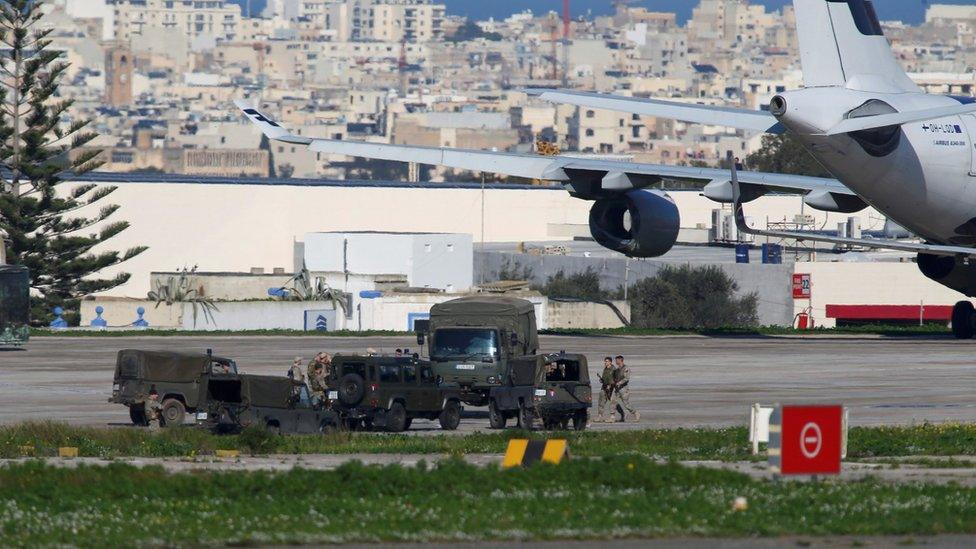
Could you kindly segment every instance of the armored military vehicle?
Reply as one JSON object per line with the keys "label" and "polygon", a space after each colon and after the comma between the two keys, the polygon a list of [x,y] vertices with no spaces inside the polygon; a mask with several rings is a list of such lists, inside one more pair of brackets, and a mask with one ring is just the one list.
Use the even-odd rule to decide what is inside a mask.
{"label": "armored military vehicle", "polygon": [[325,432],[337,426],[336,414],[323,403],[313,401],[306,386],[286,377],[241,374],[232,376],[213,377],[207,381],[207,412],[198,413],[197,418],[200,423],[219,433],[234,433],[250,426],[261,426],[276,434],[307,433]]}
{"label": "armored military vehicle", "polygon": [[456,389],[439,387],[430,363],[406,357],[402,358],[346,355],[338,355],[333,358],[332,367],[327,383],[328,387],[327,399],[345,427],[353,429],[361,427],[370,428],[383,428],[392,432],[400,432],[409,429],[414,418],[437,419],[444,430],[453,430],[458,427],[462,411],[460,395]]}
{"label": "armored military vehicle", "polygon": [[[29,337],[29,318],[30,308],[29,285],[29,274],[27,269],[21,266],[0,264],[0,347],[7,346],[19,346],[25,344]],[[0,246],[3,246],[3,242],[0,238]]]}
{"label": "armored military vehicle", "polygon": [[160,397],[162,409],[162,423],[166,426],[174,426],[182,424],[187,413],[195,413],[205,405],[206,381],[209,377],[237,375],[237,366],[233,360],[214,356],[210,353],[184,353],[164,351],[150,351],[127,349],[118,352],[112,394],[108,402],[122,404],[129,407],[130,418],[135,425],[147,425],[143,403],[152,388],[156,389]]}
{"label": "armored military vehicle", "polygon": [[492,428],[501,429],[505,427],[509,419],[516,419],[518,427],[525,429],[532,429],[540,425],[546,429],[567,429],[571,423],[575,430],[583,430],[587,427],[589,410],[592,406],[592,395],[586,359],[583,355],[560,353],[516,358],[510,361],[501,386],[493,387],[490,392],[489,413],[489,423]]}
{"label": "armored military vehicle", "polygon": [[432,306],[429,322],[419,322],[417,338],[420,345],[427,343],[429,355],[435,375],[439,378],[443,387],[456,387],[460,392],[462,401],[473,406],[487,406],[490,390],[501,383],[503,374],[507,371],[509,362],[520,357],[534,355],[539,348],[534,305],[527,300],[506,297],[472,296],[449,301]]}

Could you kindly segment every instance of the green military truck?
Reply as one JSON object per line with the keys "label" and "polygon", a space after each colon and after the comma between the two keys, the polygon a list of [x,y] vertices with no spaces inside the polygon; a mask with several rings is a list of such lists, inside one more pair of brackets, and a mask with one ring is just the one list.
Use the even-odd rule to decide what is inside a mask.
{"label": "green military truck", "polygon": [[286,377],[241,374],[243,375],[214,377],[207,381],[207,412],[197,413],[198,422],[218,433],[236,433],[249,426],[261,426],[276,434],[299,434],[324,433],[337,426],[337,415],[322,403],[313,401],[306,386]]}
{"label": "green military truck", "polygon": [[[21,266],[0,264],[0,347],[7,346],[20,346],[26,343],[29,337],[29,318],[30,308],[29,285],[29,273],[27,268]],[[4,246],[1,238],[0,240],[0,246]]]}
{"label": "green military truck", "polygon": [[589,411],[592,406],[592,394],[586,357],[578,354],[555,354],[520,357],[510,361],[501,385],[491,388],[489,399],[489,425],[495,429],[504,429],[509,419],[515,419],[519,428],[531,430],[540,425],[546,429],[568,429],[571,423],[575,430],[581,431],[587,428]]}
{"label": "green military truck", "polygon": [[110,402],[128,406],[130,418],[135,425],[148,425],[144,410],[144,402],[153,387],[159,394],[162,410],[162,425],[167,426],[177,426],[183,424],[186,414],[205,410],[207,382],[211,377],[232,376],[237,374],[237,366],[233,360],[214,356],[210,353],[189,353],[125,349],[118,352]]}
{"label": "green military truck", "polygon": [[445,430],[456,430],[460,422],[462,410],[460,394],[456,389],[439,387],[430,362],[406,358],[348,355],[333,356],[332,368],[327,383],[327,400],[339,417],[340,424],[349,429],[366,428],[381,428],[393,432],[399,432],[409,429],[413,419],[420,418],[439,421],[441,428]]}
{"label": "green military truck", "polygon": [[455,387],[460,393],[463,402],[472,406],[487,406],[491,389],[501,384],[510,361],[520,357],[534,355],[539,347],[534,305],[529,301],[517,298],[486,296],[472,296],[449,301],[432,306],[429,322],[417,322],[417,341],[422,347],[426,342],[433,370],[443,387]]}

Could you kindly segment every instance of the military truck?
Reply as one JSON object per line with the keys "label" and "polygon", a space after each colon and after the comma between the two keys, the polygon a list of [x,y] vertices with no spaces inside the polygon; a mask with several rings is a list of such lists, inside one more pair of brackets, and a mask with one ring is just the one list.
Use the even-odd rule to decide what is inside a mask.
{"label": "military truck", "polygon": [[409,358],[345,355],[336,355],[333,359],[331,372],[327,380],[327,399],[344,427],[352,429],[361,428],[381,428],[393,432],[399,432],[409,429],[414,418],[439,419],[442,429],[455,430],[460,422],[462,410],[460,394],[455,388],[440,388],[430,362]]}
{"label": "military truck", "polygon": [[515,419],[520,428],[531,430],[540,425],[546,429],[567,429],[571,423],[575,430],[581,431],[587,428],[589,410],[592,406],[592,394],[586,357],[578,354],[568,354],[564,353],[521,357],[509,361],[506,373],[503,377],[501,386],[493,387],[490,392],[489,411],[489,423],[491,428],[504,429],[509,419]]}
{"label": "military truck", "polygon": [[182,424],[187,413],[194,413],[205,408],[206,382],[210,377],[237,375],[237,366],[233,360],[214,356],[210,353],[188,353],[126,349],[118,352],[111,401],[129,407],[130,418],[135,426],[148,424],[144,411],[144,402],[152,388],[156,389],[160,398],[162,409],[161,423],[165,426],[176,426]]}
{"label": "military truck", "polygon": [[276,434],[307,433],[322,433],[337,427],[337,415],[323,403],[313,401],[306,386],[295,382],[286,376],[241,375],[210,378],[207,383],[207,412],[198,413],[197,418],[200,423],[219,433],[234,433],[250,426],[261,426]]}
{"label": "military truck", "polygon": [[[29,316],[30,308],[29,285],[29,273],[27,268],[21,266],[0,264],[0,347],[7,346],[20,346],[26,343],[29,337]],[[4,243],[0,238],[0,248]]]}
{"label": "military truck", "polygon": [[417,342],[422,346],[427,343],[429,356],[435,374],[440,380],[443,387],[457,387],[464,403],[474,406],[486,406],[491,389],[499,385],[510,361],[520,357],[534,355],[539,348],[534,305],[527,300],[506,297],[472,296],[449,301],[432,306],[429,322],[417,322]]}

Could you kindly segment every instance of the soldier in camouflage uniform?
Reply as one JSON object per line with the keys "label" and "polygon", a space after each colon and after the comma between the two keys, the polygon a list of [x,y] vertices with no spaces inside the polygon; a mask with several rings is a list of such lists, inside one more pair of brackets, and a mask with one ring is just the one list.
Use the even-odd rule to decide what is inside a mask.
{"label": "soldier in camouflage uniform", "polygon": [[[600,376],[601,388],[598,403],[598,415],[597,422],[603,422],[610,421],[616,416],[616,403],[613,397],[614,375],[614,367],[612,357],[605,357],[604,362],[604,368]],[[611,414],[608,419],[606,415],[607,404],[611,404]]]}
{"label": "soldier in camouflage uniform", "polygon": [[309,375],[309,388],[313,401],[317,405],[325,402],[327,388],[325,370],[324,364],[320,362],[316,362],[312,370]]}
{"label": "soldier in camouflage uniform", "polygon": [[[614,371],[614,389],[617,401],[625,415],[628,411],[632,415],[635,421],[639,421],[641,415],[630,405],[629,398],[629,393],[630,371],[624,361],[624,357],[620,355],[616,355],[616,367]],[[614,416],[616,413],[616,407],[614,407]]]}
{"label": "soldier in camouflage uniform", "polygon": [[154,385],[150,390],[148,397],[144,400],[144,414],[151,432],[159,431],[161,426],[162,414],[162,408],[159,399],[159,395]]}

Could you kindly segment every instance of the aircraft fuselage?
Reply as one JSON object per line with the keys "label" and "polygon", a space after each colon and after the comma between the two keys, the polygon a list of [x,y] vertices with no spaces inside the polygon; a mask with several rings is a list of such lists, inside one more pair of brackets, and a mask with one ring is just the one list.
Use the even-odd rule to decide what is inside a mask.
{"label": "aircraft fuselage", "polygon": [[957,98],[919,93],[892,93],[865,92],[836,87],[793,90],[779,95],[785,103],[775,114],[780,121],[829,170],[844,184],[880,212],[929,242],[944,244],[976,245],[976,116],[968,115],[945,117],[869,132],[828,136],[826,131],[846,118],[889,112],[916,111],[960,104]]}

